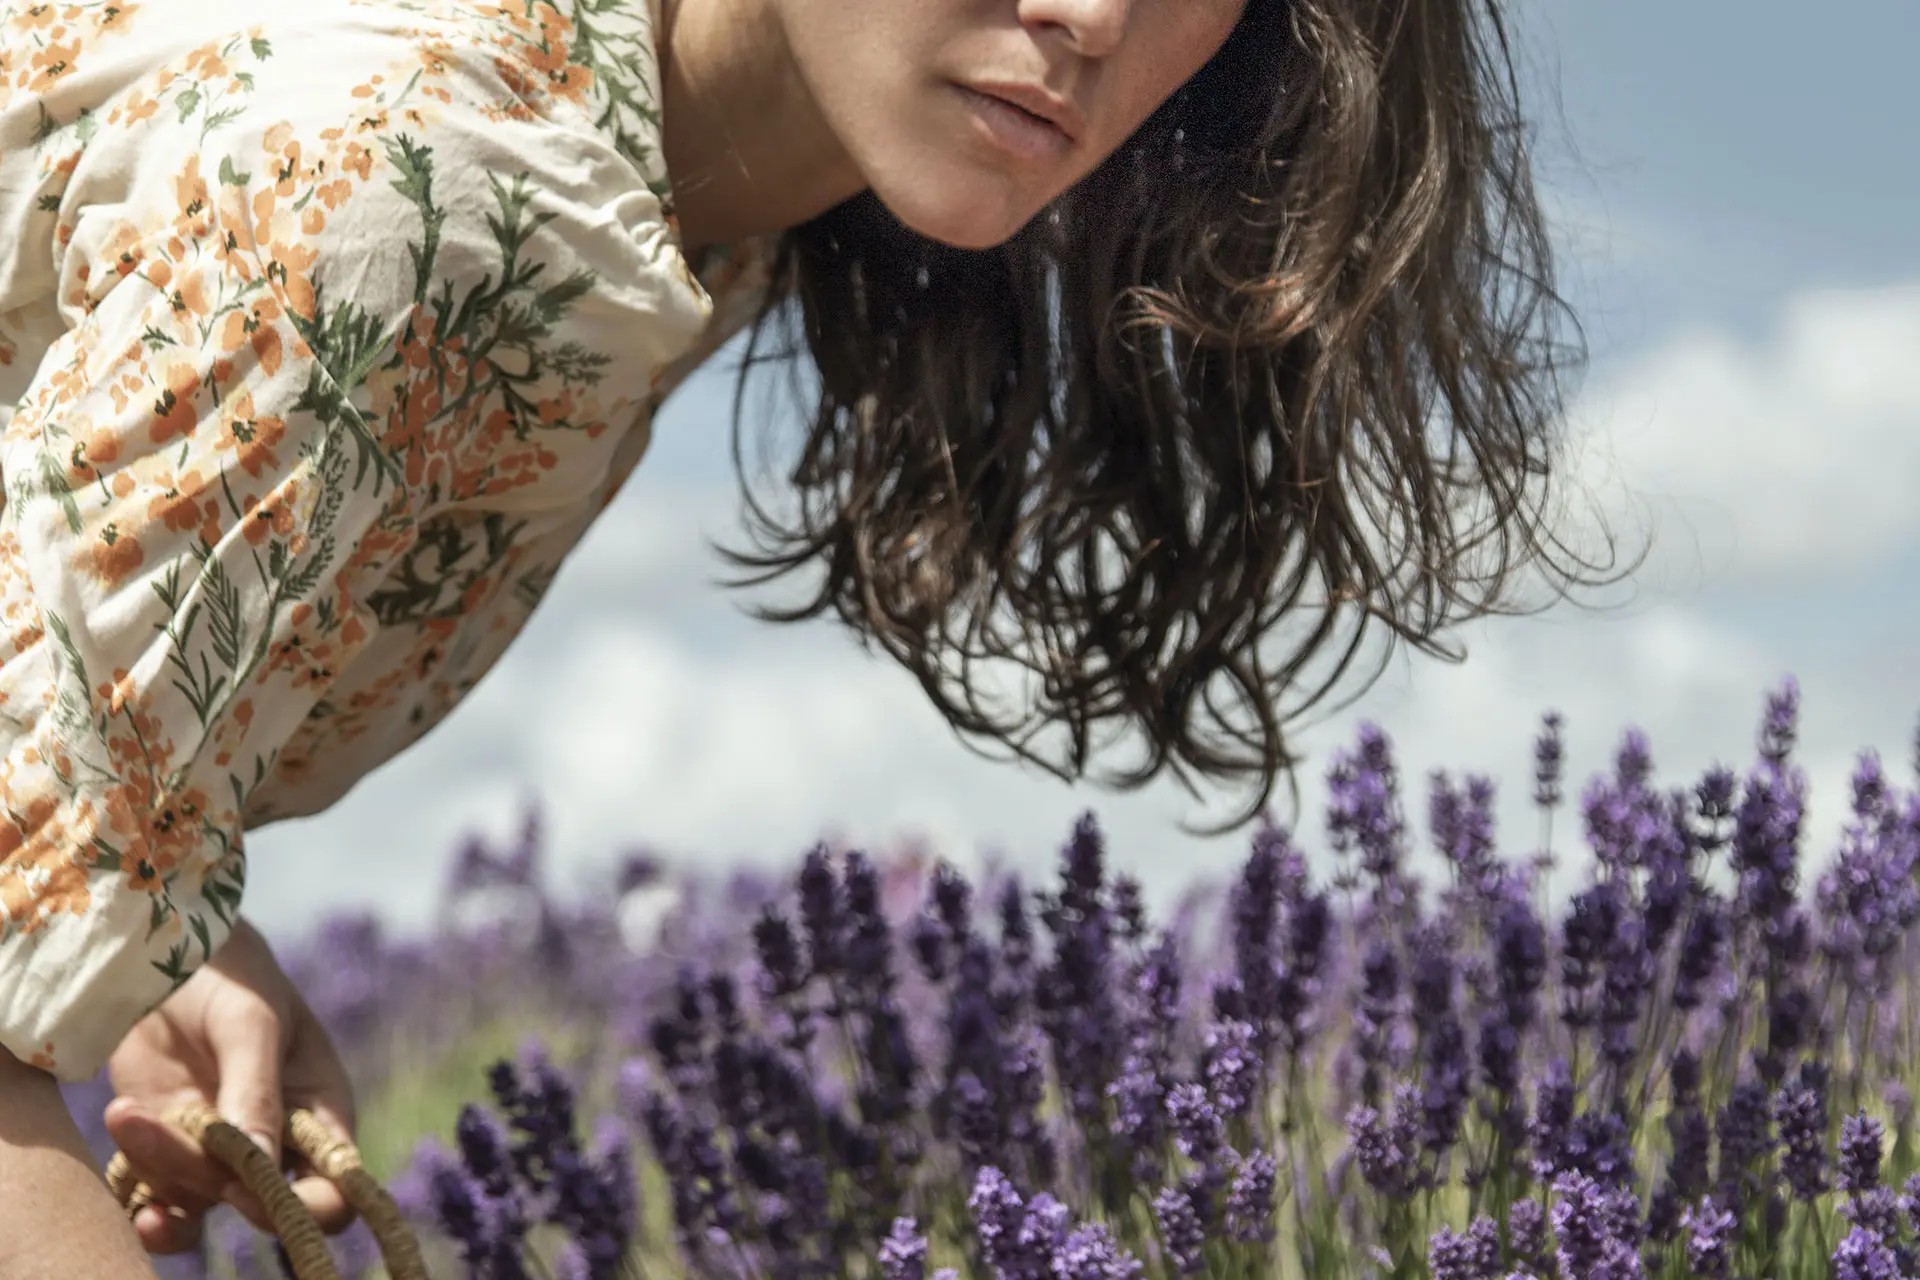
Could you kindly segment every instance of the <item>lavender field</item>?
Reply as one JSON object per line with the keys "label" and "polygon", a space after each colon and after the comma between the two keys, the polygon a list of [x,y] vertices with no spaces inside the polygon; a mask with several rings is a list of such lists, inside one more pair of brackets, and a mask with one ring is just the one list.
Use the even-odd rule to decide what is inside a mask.
{"label": "lavender field", "polygon": [[[1563,777],[1558,718],[1543,718],[1530,777],[1402,777],[1388,736],[1367,725],[1321,779],[1328,848],[1266,823],[1228,884],[1195,888],[1160,919],[1107,855],[1126,841],[1088,813],[1029,878],[816,846],[783,875],[688,879],[639,854],[624,860],[609,891],[564,904],[543,889],[537,814],[516,849],[463,848],[448,873],[447,925],[431,938],[392,937],[374,918],[331,918],[309,938],[272,941],[354,1069],[368,1167],[397,1194],[445,1277],[831,1277],[1092,1280],[1178,1276],[1590,1280],[1642,1277],[1920,1278],[1920,1157],[1915,1150],[1920,803],[1913,766],[1861,752],[1838,847],[1815,848],[1803,829],[1808,783],[1794,756],[1798,692],[1790,681],[1763,700],[1753,760],[1693,778],[1660,778],[1646,738],[1625,729],[1609,771],[1581,784]],[[274,1245],[224,1208],[211,1219],[204,1257],[160,1259],[167,1277],[277,1277]],[[1495,787],[1530,790],[1542,820],[1524,836],[1493,831]],[[364,1225],[332,1241],[344,1276],[382,1276]],[[69,1103],[104,1160],[104,1084],[68,1087]]]}

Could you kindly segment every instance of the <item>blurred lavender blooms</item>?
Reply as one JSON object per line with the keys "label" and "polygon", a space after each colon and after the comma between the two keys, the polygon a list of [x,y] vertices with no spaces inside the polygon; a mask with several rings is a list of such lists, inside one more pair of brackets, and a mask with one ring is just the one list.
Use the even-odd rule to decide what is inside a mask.
{"label": "blurred lavender blooms", "polygon": [[[1289,1275],[1365,1280],[1624,1280],[1629,1277],[1919,1277],[1920,1147],[1910,1130],[1920,943],[1920,793],[1862,753],[1833,855],[1816,868],[1806,829],[1808,782],[1795,757],[1800,691],[1789,680],[1765,700],[1752,764],[1663,785],[1645,734],[1625,731],[1604,774],[1569,788],[1561,717],[1545,716],[1527,769],[1542,832],[1523,854],[1503,854],[1493,821],[1496,780],[1482,773],[1428,773],[1426,824],[1440,883],[1423,892],[1391,741],[1372,724],[1327,769],[1326,851],[1265,817],[1218,897],[1193,896],[1162,922],[1140,883],[1110,868],[1106,836],[1089,812],[1075,822],[1048,884],[817,844],[790,877],[680,878],[654,853],[630,854],[602,902],[563,908],[543,886],[537,814],[504,851],[468,842],[448,890],[464,904],[427,944],[393,938],[368,914],[325,921],[294,960],[370,1096],[414,1068],[393,1027],[449,1038],[496,1004],[525,1009],[531,1041],[471,1078],[493,1096],[450,1115],[390,1184],[451,1275],[494,1276],[878,1277],[882,1280],[1092,1280]],[[222,1224],[183,1276],[271,1275],[266,1242]],[[638,893],[674,905],[637,934],[612,908]],[[102,1093],[70,1086],[67,1096],[95,1148]],[[1578,829],[1554,851],[1550,821],[1572,793]],[[365,1242],[342,1237],[335,1251],[356,1266]],[[1573,877],[1573,843],[1586,844],[1587,873]],[[1551,854],[1570,883],[1545,883]]]}

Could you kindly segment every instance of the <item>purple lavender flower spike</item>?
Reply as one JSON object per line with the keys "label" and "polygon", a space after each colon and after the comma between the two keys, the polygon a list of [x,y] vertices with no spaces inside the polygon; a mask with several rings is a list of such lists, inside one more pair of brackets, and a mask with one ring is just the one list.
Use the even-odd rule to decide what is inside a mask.
{"label": "purple lavender flower spike", "polygon": [[1024,973],[1032,962],[1034,940],[1031,918],[1028,912],[1025,893],[1018,878],[1010,876],[1000,887],[997,906],[1001,935],[1001,959],[1008,969],[1016,973]]}
{"label": "purple lavender flower spike", "polygon": [[1889,1188],[1879,1186],[1851,1196],[1840,1204],[1838,1211],[1841,1218],[1851,1224],[1862,1228],[1889,1242],[1898,1241],[1901,1216],[1899,1198]]}
{"label": "purple lavender flower spike", "polygon": [[801,918],[807,938],[813,972],[824,976],[839,973],[843,963],[843,937],[846,930],[843,896],[826,844],[821,842],[808,851],[797,878]]}
{"label": "purple lavender flower spike", "polygon": [[929,982],[938,983],[945,980],[949,971],[950,933],[930,909],[923,909],[913,917],[906,929],[907,945],[922,973]]}
{"label": "purple lavender flower spike", "polygon": [[1672,1000],[1675,1008],[1683,1013],[1690,1012],[1701,1004],[1704,992],[1718,965],[1727,930],[1724,909],[1719,899],[1705,892],[1695,894],[1682,936]]}
{"label": "purple lavender flower spike", "polygon": [[1668,1185],[1678,1201],[1693,1203],[1706,1194],[1711,1176],[1712,1131],[1699,1096],[1700,1066],[1698,1058],[1689,1050],[1683,1048],[1675,1053],[1669,1075],[1671,1091],[1670,1107],[1666,1122],[1672,1153],[1667,1172]]}
{"label": "purple lavender flower spike", "polygon": [[1052,1274],[1055,1280],[1139,1280],[1144,1271],[1139,1261],[1118,1244],[1105,1224],[1088,1224],[1077,1227],[1068,1233],[1055,1251]]}
{"label": "purple lavender flower spike", "polygon": [[1275,1217],[1277,1182],[1277,1165],[1273,1156],[1265,1151],[1242,1157],[1228,1194],[1226,1217],[1229,1238],[1242,1243],[1261,1243],[1273,1241],[1276,1233]]}
{"label": "purple lavender flower spike", "polygon": [[464,1167],[490,1195],[502,1196],[512,1192],[515,1175],[512,1145],[505,1128],[492,1114],[469,1102],[462,1107],[455,1126],[456,1141]]}
{"label": "purple lavender flower spike", "polygon": [[1515,1262],[1525,1269],[1538,1271],[1544,1267],[1548,1255],[1547,1211],[1539,1201],[1523,1197],[1509,1208],[1508,1231],[1509,1246]]}
{"label": "purple lavender flower spike", "polygon": [[1769,693],[1758,739],[1758,750],[1763,759],[1776,767],[1784,766],[1796,743],[1800,690],[1796,679],[1789,674],[1774,692]]}
{"label": "purple lavender flower spike", "polygon": [[1531,1168],[1536,1179],[1549,1180],[1566,1166],[1565,1148],[1572,1126],[1575,1107],[1574,1085],[1569,1064],[1563,1059],[1554,1059],[1537,1085],[1535,1108],[1528,1126],[1528,1139],[1532,1149]]}
{"label": "purple lavender flower spike", "polygon": [[769,999],[782,1000],[798,992],[807,984],[809,976],[798,940],[787,917],[776,907],[770,905],[764,908],[752,931],[762,992]]}
{"label": "purple lavender flower spike", "polygon": [[1757,1184],[1754,1166],[1773,1150],[1774,1138],[1770,1129],[1770,1111],[1765,1087],[1753,1079],[1736,1083],[1719,1115],[1717,1129],[1720,1157],[1718,1195],[1723,1205],[1737,1214],[1742,1212]]}
{"label": "purple lavender flower spike", "polygon": [[1371,1106],[1380,1101],[1381,1084],[1391,1064],[1390,1051],[1400,992],[1400,968],[1397,954],[1384,940],[1376,938],[1370,942],[1362,962],[1362,982],[1355,1012],[1354,1034],[1362,1071],[1360,1092],[1363,1100]]}
{"label": "purple lavender flower spike", "polygon": [[1177,1185],[1164,1188],[1154,1199],[1153,1208],[1169,1263],[1176,1275],[1197,1274],[1203,1268],[1206,1237],[1200,1214],[1196,1209],[1191,1192],[1187,1187]]}
{"label": "purple lavender flower spike", "polygon": [[1915,865],[1920,859],[1920,832],[1891,804],[1885,776],[1874,752],[1861,754],[1853,778],[1853,816],[1843,833],[1839,854],[1817,884],[1816,898],[1823,928],[1822,949],[1874,997],[1884,994],[1888,984],[1890,955],[1920,917],[1920,888],[1915,885]]}
{"label": "purple lavender flower spike", "polygon": [[1732,864],[1739,877],[1738,900],[1742,914],[1759,926],[1771,949],[1787,940],[1798,889],[1798,848],[1805,805],[1805,776],[1795,768],[1767,762],[1750,772],[1745,793],[1736,811],[1730,850]]}
{"label": "purple lavender flower spike", "polygon": [[895,1219],[888,1237],[882,1243],[877,1257],[883,1280],[925,1280],[929,1244],[925,1236],[919,1233],[915,1219],[903,1216]]}
{"label": "purple lavender flower spike", "polygon": [[1283,861],[1290,852],[1284,831],[1265,822],[1253,837],[1251,850],[1230,892],[1231,936],[1237,976],[1248,1014],[1262,1019],[1261,1047],[1264,1052],[1270,1030],[1263,1022],[1277,999],[1280,964],[1279,947]]}
{"label": "purple lavender flower spike", "polygon": [[1831,1257],[1831,1280],[1904,1280],[1896,1255],[1879,1234],[1856,1225],[1841,1242]]}
{"label": "purple lavender flower spike", "polygon": [[1738,1220],[1733,1214],[1718,1205],[1709,1197],[1687,1208],[1682,1219],[1682,1226],[1687,1232],[1687,1255],[1690,1272],[1701,1280],[1724,1280],[1731,1275],[1732,1257]]}
{"label": "purple lavender flower spike", "polygon": [[1207,1030],[1203,1051],[1204,1068],[1208,1093],[1223,1118],[1231,1119],[1245,1114],[1252,1105],[1259,1085],[1261,1064],[1254,1050],[1255,1033],[1252,1024],[1235,1019],[1213,1023]]}
{"label": "purple lavender flower spike", "polygon": [[1168,1093],[1166,1106],[1169,1123],[1179,1151],[1198,1163],[1211,1167],[1219,1163],[1225,1147],[1225,1134],[1221,1113],[1209,1097],[1206,1089],[1198,1083],[1189,1082],[1175,1085]]}
{"label": "purple lavender flower spike", "polygon": [[1826,1190],[1826,1140],[1828,1129],[1828,1114],[1825,1070],[1818,1063],[1803,1063],[1796,1079],[1783,1086],[1774,1096],[1773,1115],[1780,1142],[1779,1170],[1795,1200],[1811,1202]]}
{"label": "purple lavender flower spike", "polygon": [[1476,1219],[1465,1233],[1457,1233],[1444,1225],[1430,1238],[1428,1259],[1431,1280],[1495,1280],[1499,1273],[1501,1251],[1498,1226],[1492,1219],[1483,1215]]}
{"label": "purple lavender flower spike", "polygon": [[1406,1198],[1421,1185],[1424,1174],[1420,1161],[1419,1094],[1411,1084],[1397,1085],[1392,1116],[1383,1118],[1376,1109],[1362,1105],[1352,1109],[1345,1120],[1350,1143],[1363,1180],[1375,1191],[1392,1198]]}
{"label": "purple lavender flower spike", "polygon": [[1103,1108],[1106,1087],[1116,1075],[1126,1045],[1118,1001],[1113,919],[1104,897],[1104,842],[1091,810],[1082,816],[1061,856],[1061,888],[1045,905],[1041,918],[1053,936],[1053,956],[1040,975],[1035,995],[1042,1022],[1052,1044],[1054,1064],[1071,1114],[1085,1125]]}
{"label": "purple lavender flower spike", "polygon": [[1858,1197],[1880,1186],[1880,1168],[1883,1154],[1884,1128],[1877,1120],[1863,1112],[1843,1119],[1839,1140],[1836,1168],[1836,1183],[1839,1190]]}
{"label": "purple lavender flower spike", "polygon": [[1111,910],[1116,923],[1116,935],[1128,945],[1138,945],[1145,941],[1148,933],[1147,913],[1143,886],[1136,877],[1124,874],[1113,877],[1111,893]]}
{"label": "purple lavender flower spike", "polygon": [[[1066,1207],[1044,1192],[1025,1200],[1001,1171],[988,1165],[978,1173],[968,1203],[983,1258],[998,1280],[1139,1280],[1140,1264],[1118,1244],[1104,1225],[1074,1224]],[[901,1232],[900,1223],[895,1223],[895,1236]]]}
{"label": "purple lavender flower spike", "polygon": [[1534,801],[1540,808],[1550,810],[1558,806],[1562,799],[1562,783],[1564,772],[1563,718],[1558,711],[1550,710],[1542,715],[1541,730],[1534,743]]}
{"label": "purple lavender flower spike", "polygon": [[971,932],[973,888],[968,879],[949,863],[942,861],[936,867],[929,893],[928,909],[930,914],[946,931],[949,942],[956,946]]}
{"label": "purple lavender flower spike", "polygon": [[1631,1229],[1637,1220],[1637,1202],[1630,1191],[1610,1190],[1581,1172],[1562,1173],[1554,1182],[1555,1203],[1551,1215],[1557,1242],[1557,1262],[1560,1276],[1581,1276],[1591,1280],[1644,1280],[1644,1266],[1639,1255],[1637,1234]]}
{"label": "purple lavender flower spike", "polygon": [[1336,853],[1357,853],[1363,873],[1373,882],[1372,899],[1376,907],[1390,915],[1397,912],[1408,891],[1401,877],[1405,851],[1405,827],[1397,792],[1397,772],[1389,740],[1378,726],[1370,722],[1360,725],[1356,749],[1336,754],[1328,778],[1327,830]]}
{"label": "purple lavender flower spike", "polygon": [[1897,1202],[1898,1210],[1905,1218],[1908,1225],[1916,1234],[1920,1234],[1920,1172],[1916,1172],[1907,1178]]}
{"label": "purple lavender flower spike", "polygon": [[1495,839],[1493,813],[1495,790],[1492,780],[1484,775],[1471,775],[1456,789],[1445,770],[1434,770],[1429,776],[1429,831],[1434,847],[1439,851],[1470,898],[1484,890],[1495,865],[1494,855]]}
{"label": "purple lavender flower spike", "polygon": [[1637,1033],[1643,1001],[1653,985],[1655,964],[1644,921],[1628,907],[1622,911],[1606,950],[1599,1011],[1602,1058],[1618,1067],[1626,1067],[1638,1051],[1640,1039]]}

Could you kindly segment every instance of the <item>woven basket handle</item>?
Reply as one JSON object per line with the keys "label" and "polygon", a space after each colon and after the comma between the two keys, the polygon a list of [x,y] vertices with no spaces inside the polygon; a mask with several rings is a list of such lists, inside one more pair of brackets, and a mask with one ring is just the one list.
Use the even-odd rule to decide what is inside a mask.
{"label": "woven basket handle", "polygon": [[[185,1103],[170,1110],[165,1118],[197,1141],[208,1154],[231,1169],[264,1206],[300,1280],[340,1280],[326,1247],[323,1232],[268,1156],[246,1134],[221,1118],[217,1111],[201,1103]],[[390,1196],[363,1167],[357,1147],[339,1139],[306,1109],[294,1109],[288,1114],[282,1137],[289,1148],[303,1154],[316,1171],[333,1182],[369,1225],[392,1280],[429,1280],[418,1242]],[[132,1217],[153,1200],[151,1187],[132,1178],[130,1160],[117,1150],[104,1171],[108,1187]]]}

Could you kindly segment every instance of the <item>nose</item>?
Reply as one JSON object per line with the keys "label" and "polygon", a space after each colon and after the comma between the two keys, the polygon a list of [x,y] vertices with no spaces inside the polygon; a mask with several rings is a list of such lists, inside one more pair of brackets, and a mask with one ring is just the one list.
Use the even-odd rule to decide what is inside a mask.
{"label": "nose", "polygon": [[1125,33],[1133,0],[1019,0],[1019,17],[1024,24],[1045,28],[1054,28],[1063,33],[1076,52],[1088,58],[1100,58],[1110,55],[1119,45]]}

